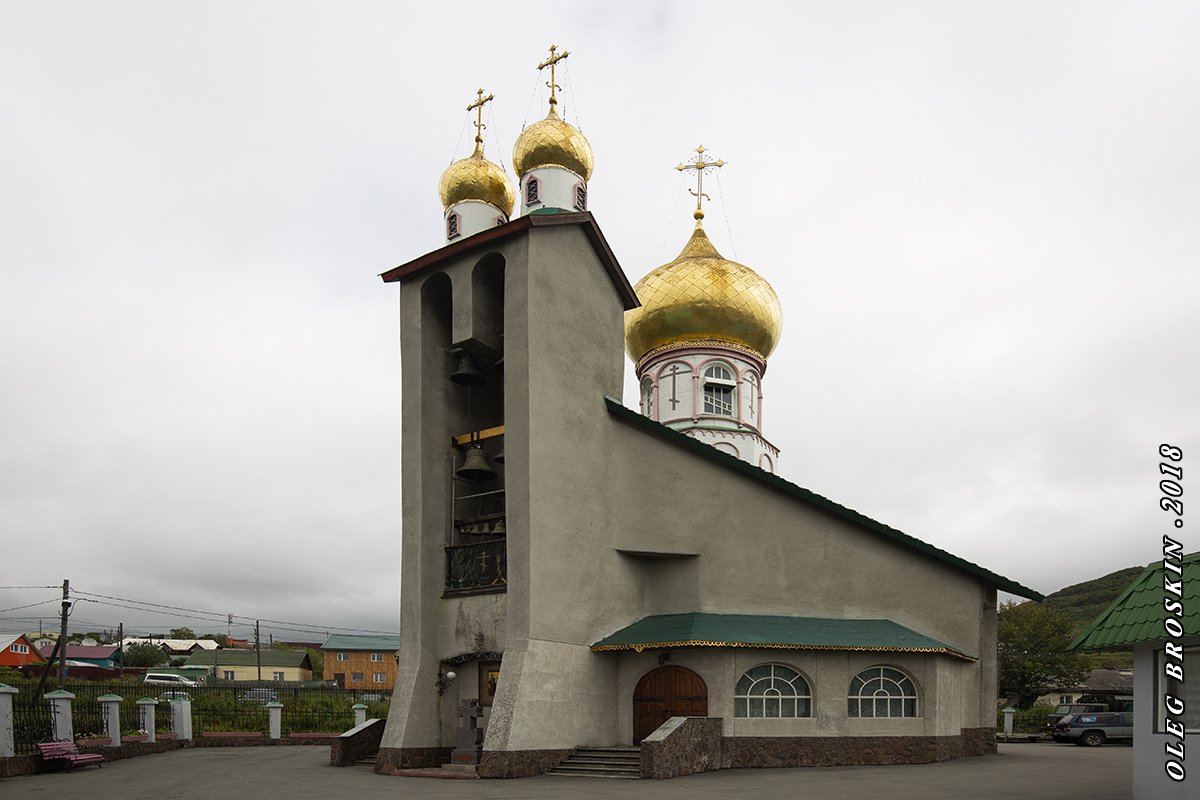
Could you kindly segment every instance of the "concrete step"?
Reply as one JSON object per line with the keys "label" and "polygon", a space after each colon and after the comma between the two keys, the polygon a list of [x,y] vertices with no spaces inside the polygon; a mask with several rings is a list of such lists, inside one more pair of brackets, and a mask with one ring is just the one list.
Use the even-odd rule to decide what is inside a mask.
{"label": "concrete step", "polygon": [[[473,768],[469,770],[462,769],[459,765],[445,765],[444,767],[435,768],[398,769],[391,772],[391,776],[421,778],[448,779],[478,779],[477,775]],[[449,766],[453,768],[445,768]]]}
{"label": "concrete step", "polygon": [[551,770],[549,774],[582,777],[636,779],[640,778],[640,749],[627,747],[586,747],[577,749],[572,756]]}

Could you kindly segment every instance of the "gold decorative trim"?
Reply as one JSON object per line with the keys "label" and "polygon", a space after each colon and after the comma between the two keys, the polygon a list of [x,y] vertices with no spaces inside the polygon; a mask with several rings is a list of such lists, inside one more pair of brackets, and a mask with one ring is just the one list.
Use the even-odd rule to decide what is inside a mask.
{"label": "gold decorative trim", "polygon": [[632,651],[639,653],[647,649],[662,649],[680,647],[721,647],[837,651],[896,652],[930,653],[943,654],[971,662],[979,660],[948,648],[930,648],[871,646],[851,646],[757,643],[698,640],[629,644],[619,645],[592,645],[592,652]]}
{"label": "gold decorative trim", "polygon": [[552,163],[547,163],[545,164],[540,164],[535,167],[533,167],[524,175],[530,175],[537,170],[548,168],[557,168],[567,172],[586,184],[587,179],[576,171],[564,165]]}
{"label": "gold decorative trim", "polygon": [[659,345],[646,352],[637,362],[635,366],[635,371],[641,370],[646,363],[654,357],[662,353],[678,349],[702,347],[715,347],[734,350],[751,355],[762,363],[765,371],[766,358],[758,351],[748,346],[730,340],[710,338],[702,339],[687,339]]}

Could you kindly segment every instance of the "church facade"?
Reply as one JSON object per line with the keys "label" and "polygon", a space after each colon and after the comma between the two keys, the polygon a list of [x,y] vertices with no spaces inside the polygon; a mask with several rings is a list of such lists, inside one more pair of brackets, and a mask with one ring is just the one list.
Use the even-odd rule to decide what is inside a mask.
{"label": "church facade", "polygon": [[[696,228],[679,257],[632,287],[587,207],[593,154],[582,133],[558,116],[552,76],[548,116],[525,129],[513,149],[518,191],[481,150],[449,167],[441,185],[447,245],[382,275],[399,286],[403,388],[401,643],[398,674],[377,770],[450,763],[463,701],[477,701],[483,735],[474,758],[483,777],[544,773],[586,746],[664,746],[683,717],[702,720],[709,745],[702,768],[920,762],[995,751],[997,589],[1040,600],[1023,586],[780,478],[777,449],[764,437],[762,390],[768,356],[780,337],[781,306],[771,287],[750,269],[722,258],[703,230],[702,185],[697,186]],[[638,411],[621,405],[624,351],[635,360],[642,402]],[[702,152],[688,168],[713,169]],[[521,214],[509,220],[518,193]]]}

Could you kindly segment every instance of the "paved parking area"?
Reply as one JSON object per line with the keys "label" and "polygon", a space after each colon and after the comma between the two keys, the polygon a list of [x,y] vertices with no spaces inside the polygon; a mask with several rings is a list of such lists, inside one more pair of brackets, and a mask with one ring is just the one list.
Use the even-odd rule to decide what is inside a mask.
{"label": "paved parking area", "polygon": [[1032,800],[1130,800],[1132,748],[1126,745],[1089,748],[1043,743],[1000,745],[1000,755],[962,758],[936,765],[745,770],[727,770],[657,782],[547,776],[513,780],[439,780],[380,776],[365,768],[329,768],[327,748],[312,746],[229,748],[195,748],[113,762],[98,770],[94,767],[0,780],[0,800],[110,798],[125,800],[271,800],[278,798],[312,797],[327,800],[370,800],[374,798],[443,798],[455,800],[630,798],[636,793],[650,795],[657,800],[705,800],[709,798],[835,800]]}

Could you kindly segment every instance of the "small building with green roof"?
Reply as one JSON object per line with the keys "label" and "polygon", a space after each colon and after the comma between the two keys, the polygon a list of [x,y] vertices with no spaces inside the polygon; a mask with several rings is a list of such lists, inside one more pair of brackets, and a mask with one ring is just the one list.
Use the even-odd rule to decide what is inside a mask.
{"label": "small building with green roof", "polygon": [[1068,649],[1086,651],[1132,650],[1134,655],[1134,719],[1133,800],[1182,800],[1195,797],[1200,770],[1193,755],[1191,789],[1187,788],[1184,736],[1200,734],[1200,551],[1184,555],[1180,544],[1168,538],[1164,540],[1164,558],[1149,565],[1072,643]]}

